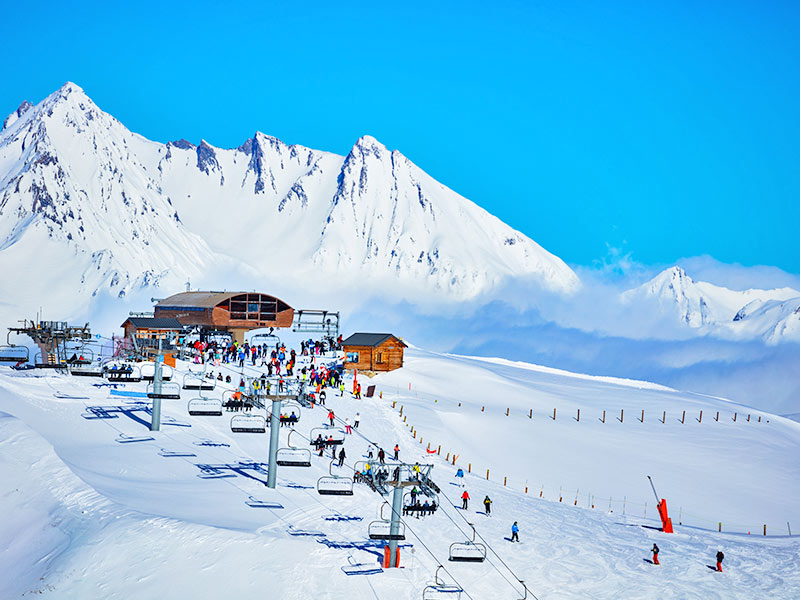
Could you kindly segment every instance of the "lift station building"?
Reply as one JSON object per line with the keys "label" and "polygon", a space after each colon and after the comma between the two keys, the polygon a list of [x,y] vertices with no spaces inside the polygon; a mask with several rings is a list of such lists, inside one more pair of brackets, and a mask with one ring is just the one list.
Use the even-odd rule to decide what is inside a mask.
{"label": "lift station building", "polygon": [[285,302],[273,296],[255,292],[235,292],[187,291],[159,300],[154,307],[154,317],[158,319],[174,318],[183,325],[191,327],[196,326],[209,330],[229,332],[234,340],[243,342],[246,331],[264,328],[292,328],[295,310]]}

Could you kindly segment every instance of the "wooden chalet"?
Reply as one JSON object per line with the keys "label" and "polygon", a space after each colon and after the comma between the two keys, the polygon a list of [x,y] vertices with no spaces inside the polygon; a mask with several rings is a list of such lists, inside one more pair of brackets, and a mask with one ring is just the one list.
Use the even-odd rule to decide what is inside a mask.
{"label": "wooden chalet", "polygon": [[388,333],[355,333],[342,342],[345,355],[345,368],[352,369],[375,371],[390,371],[402,367],[404,350],[407,346],[400,338]]}
{"label": "wooden chalet", "polygon": [[159,301],[154,308],[155,317],[176,319],[184,326],[200,326],[211,330],[228,331],[235,340],[244,341],[244,333],[250,330],[269,327],[282,328],[291,327],[294,317],[294,309],[282,300],[262,293],[234,292],[190,291],[179,293]]}

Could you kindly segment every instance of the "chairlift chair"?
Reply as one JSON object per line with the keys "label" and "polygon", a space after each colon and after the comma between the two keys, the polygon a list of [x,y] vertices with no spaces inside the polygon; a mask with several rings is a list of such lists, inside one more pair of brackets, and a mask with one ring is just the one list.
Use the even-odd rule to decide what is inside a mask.
{"label": "chairlift chair", "polygon": [[397,534],[392,535],[391,530],[391,520],[378,520],[370,523],[368,527],[368,535],[370,539],[377,540],[405,540],[405,524],[401,522],[399,523],[400,527]]}
{"label": "chairlift chair", "polygon": [[[288,424],[292,425],[299,422],[301,414],[301,406],[298,402],[291,401],[282,402],[280,412],[279,419],[284,417],[284,415],[288,418],[293,411],[297,420]],[[271,407],[267,409],[267,426],[271,425],[272,412]]]}
{"label": "chairlift chair", "polygon": [[231,431],[235,433],[266,433],[266,425],[264,416],[260,415],[244,414],[237,414],[232,417],[230,423]]}
{"label": "chairlift chair", "polygon": [[475,542],[476,532],[474,526],[470,523],[473,532],[472,541],[468,540],[464,542],[457,542],[450,545],[449,554],[449,560],[453,562],[483,562],[486,558],[487,554],[486,545]]}
{"label": "chairlift chair", "polygon": [[318,479],[316,488],[319,495],[353,495],[353,480],[349,478],[333,475],[332,471],[333,461],[331,461],[329,467],[330,476],[324,476]]}
{"label": "chairlift chair", "polygon": [[30,357],[29,349],[25,346],[15,345],[10,342],[10,337],[11,331],[9,331],[7,335],[7,345],[0,345],[0,362],[11,362],[15,363],[22,362],[28,362]]}
{"label": "chairlift chair", "polygon": [[210,391],[215,389],[216,381],[217,380],[205,378],[204,373],[198,373],[190,371],[184,375],[183,380],[182,388],[186,390],[197,390]]}
{"label": "chairlift chair", "polygon": [[155,392],[155,383],[150,383],[147,387],[147,397],[153,399],[180,399],[180,387],[177,383],[167,382],[162,382],[160,394]]}
{"label": "chairlift chair", "polygon": [[269,348],[275,349],[276,344],[280,344],[281,340],[277,335],[271,334],[256,334],[250,337],[250,346],[260,346],[264,344]]}
{"label": "chairlift chair", "polygon": [[463,590],[459,585],[453,584],[446,584],[439,579],[438,574],[439,570],[444,567],[440,564],[436,570],[434,583],[425,587],[423,591],[423,600],[438,600],[444,598],[450,600],[457,600],[461,598],[461,594]]}
{"label": "chairlift chair", "polygon": [[[153,381],[155,372],[155,362],[149,361],[141,365],[140,370],[142,377],[145,381]],[[161,367],[162,371],[162,381],[171,381],[173,374],[173,369],[168,365],[162,363]]]}
{"label": "chairlift chair", "polygon": [[56,356],[54,362],[44,362],[42,352],[37,352],[34,358],[34,364],[35,368],[43,368],[62,369],[66,369],[67,365],[65,362],[59,361]]}
{"label": "chairlift chair", "polygon": [[128,383],[137,383],[142,380],[141,371],[138,365],[134,365],[126,363],[122,363],[122,368],[116,369],[110,369],[104,364],[106,378],[109,382]]}
{"label": "chairlift chair", "polygon": [[[314,445],[315,442],[320,435],[325,443],[329,443],[335,445],[340,445],[344,443],[345,437],[345,431],[338,427],[333,427],[325,426],[321,427],[313,428],[309,434],[310,440],[310,445]],[[332,441],[330,443],[328,439],[332,437]]]}
{"label": "chairlift chair", "polygon": [[279,448],[276,455],[276,461],[279,466],[302,467],[311,467],[311,453],[309,449],[297,448],[291,445],[291,435],[296,432],[292,429],[289,433],[287,441],[287,447]]}
{"label": "chairlift chair", "polygon": [[187,407],[188,412],[190,416],[223,416],[222,403],[219,399],[205,398],[201,396],[190,400],[189,401]]}

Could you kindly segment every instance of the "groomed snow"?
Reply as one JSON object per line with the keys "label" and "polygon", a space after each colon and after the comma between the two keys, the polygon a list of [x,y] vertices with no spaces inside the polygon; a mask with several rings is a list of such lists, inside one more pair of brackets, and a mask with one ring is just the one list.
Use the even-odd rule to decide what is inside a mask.
{"label": "groomed snow", "polygon": [[[328,403],[342,419],[361,412],[361,434],[389,449],[399,442],[402,459],[434,463],[433,477],[442,488],[442,509],[430,518],[407,520],[410,535],[400,557],[405,568],[372,576],[345,576],[340,569],[348,559],[377,564],[370,550],[334,547],[340,542],[364,543],[368,523],[378,517],[382,497],[359,485],[352,497],[320,497],[311,486],[328,470],[328,461],[314,457],[312,468],[279,468],[276,491],[251,478],[199,479],[196,464],[220,464],[243,460],[266,461],[267,435],[230,433],[230,412],[221,417],[188,417],[185,404],[198,393],[184,390],[180,401],[164,401],[165,419],[192,426],[165,425],[154,440],[123,444],[115,441],[120,435],[149,435],[145,425],[123,415],[103,421],[82,418],[88,406],[137,406],[132,401],[91,385],[97,381],[48,373],[21,374],[0,366],[0,476],[4,484],[0,510],[9,517],[0,526],[1,570],[15,576],[0,578],[0,598],[35,593],[56,598],[420,598],[440,561],[472,598],[517,598],[521,589],[499,558],[540,598],[795,598],[800,579],[796,563],[800,542],[785,536],[785,521],[796,520],[799,424],[761,412],[762,423],[692,421],[698,409],[728,411],[742,408],[721,400],[660,389],[645,389],[461,357],[439,355],[411,347],[404,369],[360,382],[377,384],[376,398],[358,400],[329,393]],[[758,527],[766,520],[771,537],[738,535],[678,526],[677,511],[680,504],[705,517],[737,520]],[[468,519],[497,554],[482,565],[447,562],[448,546],[466,537]],[[656,531],[646,474],[651,474],[671,509],[678,533],[669,536]],[[459,453],[458,465],[474,462],[465,484],[473,500],[469,512],[452,508],[461,491],[453,482],[454,467],[444,462],[445,449]],[[628,494],[624,516],[619,502],[587,508],[587,495],[573,505],[575,484],[599,497]],[[669,409],[668,423],[636,421],[636,407]],[[356,434],[345,442],[349,465],[365,453],[368,441]],[[324,422],[325,408],[302,412],[299,434]],[[609,409],[626,408],[625,422],[599,423],[597,411],[606,403]],[[547,482],[543,500],[534,486],[557,477],[569,492],[559,504]],[[249,496],[280,502],[284,509],[251,508],[245,503]],[[726,553],[724,574],[707,569],[717,548]],[[653,541],[661,547],[661,567],[644,562]],[[506,541],[512,521],[520,521],[521,545]],[[494,501],[492,518],[486,518],[479,503],[487,493]],[[404,416],[419,430],[414,438],[391,402],[404,406]],[[161,449],[194,452],[197,457],[163,457]],[[363,521],[328,521],[325,515],[363,516]],[[442,457],[426,454],[427,441],[443,447]],[[681,406],[691,411],[684,426],[676,421]],[[572,417],[576,406],[584,407],[580,423]],[[127,391],[144,391],[144,384],[128,384]],[[636,503],[648,501],[647,520]],[[231,446],[197,445],[206,439]],[[559,410],[556,421],[547,420],[555,405]],[[524,494],[525,477],[532,487]]]}

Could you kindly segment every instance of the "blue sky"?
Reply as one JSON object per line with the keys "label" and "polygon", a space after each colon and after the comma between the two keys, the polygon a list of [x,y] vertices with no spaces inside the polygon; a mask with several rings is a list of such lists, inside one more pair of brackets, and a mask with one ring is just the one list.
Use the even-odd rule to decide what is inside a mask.
{"label": "blue sky", "polygon": [[620,255],[645,264],[670,264],[682,257],[709,255],[725,263],[766,264],[800,274],[800,168],[800,4],[788,2],[513,2],[301,3],[80,3],[42,2],[31,4],[18,2],[5,5],[0,43],[5,68],[0,83],[0,110],[10,112],[24,99],[39,101],[69,79],[79,84],[104,109],[134,131],[160,141],[182,138],[226,147],[237,146],[257,129],[290,142],[345,154],[360,135],[369,134],[403,153],[433,176],[514,226],[572,264],[590,266]]}

